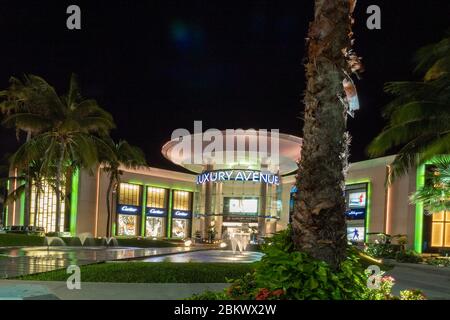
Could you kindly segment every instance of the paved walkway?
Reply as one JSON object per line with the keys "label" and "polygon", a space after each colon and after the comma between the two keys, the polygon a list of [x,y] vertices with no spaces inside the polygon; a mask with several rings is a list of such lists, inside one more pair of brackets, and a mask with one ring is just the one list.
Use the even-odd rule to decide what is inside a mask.
{"label": "paved walkway", "polygon": [[396,283],[393,288],[393,293],[398,295],[400,290],[411,289],[420,289],[424,292],[428,299],[450,299],[450,267],[439,267],[421,264],[401,263],[394,263],[395,267],[386,273],[387,274],[392,276],[396,279]]}
{"label": "paved walkway", "polygon": [[25,248],[4,249],[0,249],[0,279],[4,279],[24,275],[50,271],[67,267],[74,264],[78,266],[112,260],[123,260],[147,257],[152,257],[166,255],[174,253],[181,253],[199,250],[204,250],[204,248],[174,247],[158,248],[132,248],[116,247],[112,248],[100,247],[23,247]]}
{"label": "paved walkway", "polygon": [[65,282],[49,281],[0,280],[0,300],[8,299],[12,300],[33,299],[42,299],[51,300],[55,299],[70,300],[171,300],[175,300],[184,299],[207,290],[214,291],[221,291],[229,285],[222,283],[83,283],[82,281],[80,290],[68,290]]}

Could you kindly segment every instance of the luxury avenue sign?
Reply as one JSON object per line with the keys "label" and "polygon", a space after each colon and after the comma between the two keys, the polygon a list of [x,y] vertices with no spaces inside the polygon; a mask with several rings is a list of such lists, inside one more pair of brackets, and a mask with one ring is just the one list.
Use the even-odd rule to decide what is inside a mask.
{"label": "luxury avenue sign", "polygon": [[278,185],[280,184],[280,178],[278,175],[270,173],[265,173],[257,171],[245,170],[220,170],[218,171],[208,171],[204,172],[197,176],[196,181],[197,184],[202,184],[208,182],[238,181],[249,182],[254,182]]}

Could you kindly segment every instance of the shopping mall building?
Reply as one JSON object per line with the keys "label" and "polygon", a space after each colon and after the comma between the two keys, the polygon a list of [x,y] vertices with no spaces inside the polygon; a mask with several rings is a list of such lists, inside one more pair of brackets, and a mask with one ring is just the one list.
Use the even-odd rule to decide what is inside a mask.
{"label": "shopping mall building", "polygon": [[[255,162],[236,159],[219,164],[207,159],[196,165],[186,161],[187,153],[182,154],[175,152],[178,140],[171,140],[163,146],[162,153],[167,160],[185,168],[177,171],[148,167],[133,170],[124,168],[119,187],[110,197],[113,214],[113,234],[123,236],[141,236],[155,238],[192,238],[198,236],[205,238],[213,231],[216,239],[220,239],[227,231],[250,230],[255,237],[267,236],[287,227],[293,206],[292,195],[296,192],[295,175],[301,152],[301,139],[291,135],[279,134],[279,161],[275,164],[260,157]],[[386,188],[385,182],[394,156],[389,156],[350,164],[347,176],[345,195],[347,206],[346,214],[348,239],[352,241],[374,241],[374,233],[398,234],[407,235],[409,247],[419,252],[428,252],[450,246],[450,214],[436,214],[431,217],[424,214],[422,205],[411,205],[408,196],[424,184],[425,166],[416,168]],[[66,187],[66,200],[63,206],[65,214],[61,216],[61,225],[67,231],[76,234],[87,232],[99,237],[106,235],[107,217],[107,193],[109,177],[99,166],[93,174],[83,170],[73,174]],[[30,223],[43,227],[49,232],[55,230],[55,196],[51,188],[45,186],[37,201],[34,188],[32,193]],[[23,197],[7,208],[5,214],[7,225],[24,225],[24,201]],[[241,139],[250,137],[240,134]]]}

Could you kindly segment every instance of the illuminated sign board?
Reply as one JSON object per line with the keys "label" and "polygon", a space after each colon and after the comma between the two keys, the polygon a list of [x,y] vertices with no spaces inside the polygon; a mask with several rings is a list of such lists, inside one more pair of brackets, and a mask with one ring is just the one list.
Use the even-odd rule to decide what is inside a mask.
{"label": "illuminated sign board", "polygon": [[190,211],[178,210],[174,210],[172,213],[172,217],[175,218],[179,218],[190,219],[192,214]]}
{"label": "illuminated sign board", "polygon": [[224,214],[223,217],[223,222],[231,222],[250,223],[257,223],[258,221],[258,216],[254,215],[250,216],[244,215],[236,215]]}
{"label": "illuminated sign board", "polygon": [[147,207],[146,210],[146,215],[149,216],[155,216],[157,217],[162,216],[166,216],[167,214],[167,213],[166,209],[162,208]]}
{"label": "illuminated sign board", "polygon": [[353,208],[346,211],[346,217],[349,219],[355,220],[360,219],[364,219],[366,214],[366,208],[357,208],[353,209]]}
{"label": "illuminated sign board", "polygon": [[136,215],[140,213],[141,208],[139,206],[127,205],[118,205],[117,208],[117,213],[120,214]]}
{"label": "illuminated sign board", "polygon": [[365,228],[356,226],[356,227],[347,226],[347,240],[351,241],[352,242],[363,242],[364,240]]}
{"label": "illuminated sign board", "polygon": [[228,212],[233,213],[257,213],[258,211],[258,199],[243,199],[237,198],[239,199],[230,198],[229,201]]}
{"label": "illuminated sign board", "polygon": [[238,181],[263,183],[275,185],[280,185],[280,178],[278,175],[270,173],[264,173],[259,171],[245,170],[219,170],[217,171],[208,171],[204,172],[197,176],[196,181],[197,184],[202,184],[208,182]]}
{"label": "illuminated sign board", "polygon": [[352,208],[358,208],[365,207],[366,205],[366,192],[364,191],[360,192],[350,192],[349,195],[349,207]]}

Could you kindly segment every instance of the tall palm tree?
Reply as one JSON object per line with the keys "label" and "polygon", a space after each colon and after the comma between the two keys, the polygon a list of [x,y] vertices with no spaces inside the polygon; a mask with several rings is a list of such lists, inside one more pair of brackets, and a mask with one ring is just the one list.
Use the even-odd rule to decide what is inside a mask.
{"label": "tall palm tree", "polygon": [[350,81],[351,72],[357,72],[361,67],[359,59],[351,49],[352,45],[351,32],[352,19],[351,17],[355,4],[354,0],[315,0],[314,19],[309,28],[307,42],[307,53],[306,72],[307,86],[304,100],[305,106],[302,153],[297,176],[297,185],[298,191],[292,219],[293,242],[297,250],[309,253],[313,257],[324,261],[334,268],[338,268],[341,261],[345,258],[347,241],[346,236],[344,188],[344,172],[346,168],[349,138],[346,132],[346,115],[349,107],[344,94],[344,81]]}
{"label": "tall palm tree", "polygon": [[[45,120],[45,115],[47,111],[47,106],[40,89],[40,82],[36,77],[25,75],[23,81],[12,76],[9,81],[10,85],[6,90],[0,91],[0,112],[6,116],[6,120],[2,124],[15,128],[18,141],[22,132],[26,132],[26,143],[30,140],[32,136],[48,127],[48,123]],[[26,173],[22,176],[25,178],[23,191],[26,193],[24,213],[25,211],[25,225],[29,224],[31,191],[32,182],[29,178],[33,172],[29,172],[29,166],[27,163],[22,169]],[[16,117],[17,113],[22,116]]]}
{"label": "tall palm tree", "polygon": [[117,191],[117,188],[120,183],[120,178],[123,173],[120,169],[121,166],[128,168],[135,168],[146,165],[145,155],[140,148],[130,145],[127,141],[121,140],[117,143],[110,138],[107,137],[104,141],[105,143],[100,146],[100,161],[104,171],[109,175],[109,181],[107,191],[106,203],[107,211],[107,226],[106,233],[107,237],[111,236],[112,215],[111,194],[113,190]]}
{"label": "tall palm tree", "polygon": [[[42,169],[43,159],[29,162],[27,170],[17,170],[17,175],[13,176],[9,175],[10,168],[5,166],[0,166],[3,177],[0,180],[0,186],[5,189],[4,195],[5,193],[4,203],[11,204],[18,200],[23,195],[30,196],[28,189],[28,181],[31,181],[36,191],[34,204],[31,204],[31,199],[27,199],[30,206],[29,211],[31,214],[31,206],[35,207],[34,217],[33,221],[28,220],[25,225],[32,225],[36,226],[38,213],[37,210],[39,201],[39,197],[42,190],[42,186],[44,179],[42,175]],[[14,189],[5,190],[8,183],[12,185],[18,186]]]}
{"label": "tall palm tree", "polygon": [[36,76],[28,76],[33,82],[33,88],[36,92],[33,96],[36,105],[45,106],[44,111],[24,110],[7,115],[3,123],[7,125],[25,126],[31,120],[38,122],[40,126],[35,135],[18,149],[11,159],[11,165],[22,167],[26,165],[31,161],[44,158],[43,168],[47,177],[50,173],[50,169],[55,167],[55,189],[56,199],[56,221],[55,228],[58,233],[60,229],[61,206],[62,194],[61,188],[65,170],[74,163],[82,167],[90,167],[97,162],[97,145],[101,143],[101,136],[107,135],[114,126],[112,116],[100,107],[95,100],[82,98],[75,75],[72,74],[67,95],[59,96],[54,88],[43,79]]}
{"label": "tall palm tree", "polygon": [[435,155],[446,154],[450,153],[450,31],[445,38],[437,43],[419,49],[414,58],[416,65],[415,71],[421,74],[421,81],[403,81],[386,83],[385,92],[396,96],[385,108],[384,115],[388,120],[388,124],[369,146],[368,151],[371,156],[380,156],[395,147],[401,147],[393,162],[393,178],[407,172],[410,167],[431,160]]}

